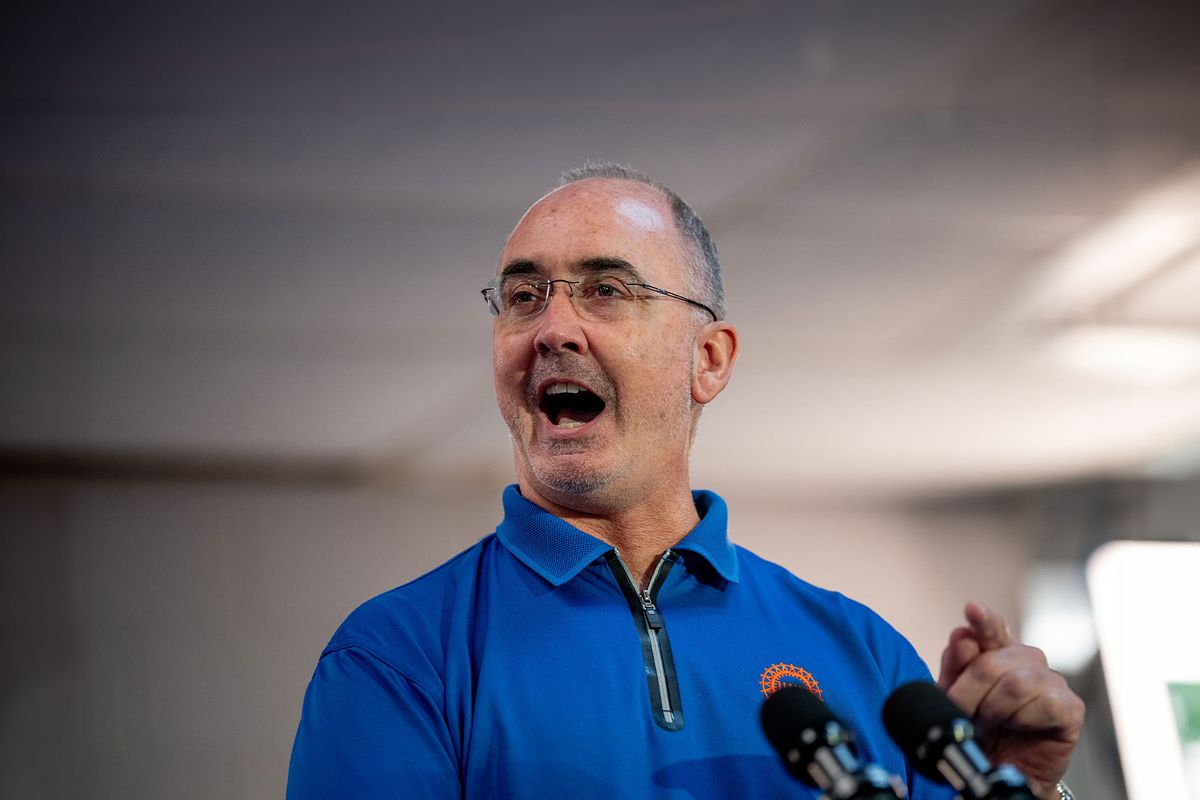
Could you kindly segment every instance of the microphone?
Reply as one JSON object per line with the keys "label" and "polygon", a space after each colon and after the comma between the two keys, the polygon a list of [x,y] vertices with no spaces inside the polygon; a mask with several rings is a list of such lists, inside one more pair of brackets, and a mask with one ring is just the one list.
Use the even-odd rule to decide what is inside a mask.
{"label": "microphone", "polygon": [[828,800],[905,800],[907,793],[904,783],[876,765],[860,763],[853,746],[854,736],[829,710],[823,702],[802,686],[786,686],[773,693],[763,704],[760,715],[761,724],[768,739],[784,760],[790,772],[807,785],[820,788]]}
{"label": "microphone", "polygon": [[937,781],[951,784],[965,800],[994,800],[1000,798],[1016,798],[1020,800],[1036,800],[1022,775],[1015,767],[1005,764],[993,767],[974,740],[974,727],[965,714],[934,684],[926,682],[913,682],[897,688],[886,702],[883,711],[883,721],[888,732],[919,772]]}

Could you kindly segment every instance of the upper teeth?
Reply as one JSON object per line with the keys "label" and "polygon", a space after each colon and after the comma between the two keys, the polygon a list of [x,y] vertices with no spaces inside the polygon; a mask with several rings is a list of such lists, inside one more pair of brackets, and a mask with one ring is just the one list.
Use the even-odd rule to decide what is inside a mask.
{"label": "upper teeth", "polygon": [[547,388],[546,394],[553,395],[567,393],[578,393],[581,391],[581,387],[575,384],[563,383],[555,383]]}

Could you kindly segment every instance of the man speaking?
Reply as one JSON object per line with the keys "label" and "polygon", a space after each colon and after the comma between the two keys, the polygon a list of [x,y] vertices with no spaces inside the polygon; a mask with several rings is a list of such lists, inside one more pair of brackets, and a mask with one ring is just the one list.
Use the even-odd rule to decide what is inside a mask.
{"label": "man speaking", "polygon": [[[517,483],[503,491],[503,519],[495,533],[423,577],[369,601],[352,613],[322,653],[306,695],[290,766],[288,798],[501,797],[507,798],[802,797],[811,790],[792,779],[759,729],[758,714],[765,697],[782,685],[803,684],[858,734],[859,754],[907,780],[913,798],[947,798],[951,792],[914,775],[883,729],[880,710],[894,687],[929,675],[909,643],[867,607],[809,584],[728,541],[726,503],[713,492],[691,490],[688,460],[702,408],[728,385],[739,350],[738,330],[726,320],[719,262],[708,232],[690,208],[670,190],[623,166],[601,165],[576,170],[530,208],[511,232],[483,297],[493,316],[493,367],[498,406],[511,435]],[[967,604],[967,624],[951,633],[938,683],[974,719],[993,759],[1018,766],[1039,798],[1059,798],[1058,786],[1082,725],[1083,705],[1037,651],[1015,643],[1002,619],[984,607]]]}

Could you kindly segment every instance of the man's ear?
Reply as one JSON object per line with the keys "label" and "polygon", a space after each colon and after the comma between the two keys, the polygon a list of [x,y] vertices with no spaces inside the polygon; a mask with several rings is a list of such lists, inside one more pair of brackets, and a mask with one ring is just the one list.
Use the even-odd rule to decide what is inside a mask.
{"label": "man's ear", "polygon": [[703,405],[714,399],[725,387],[730,379],[733,367],[739,352],[739,340],[737,330],[733,324],[723,321],[716,321],[706,325],[697,336],[695,342],[692,396],[696,403]]}

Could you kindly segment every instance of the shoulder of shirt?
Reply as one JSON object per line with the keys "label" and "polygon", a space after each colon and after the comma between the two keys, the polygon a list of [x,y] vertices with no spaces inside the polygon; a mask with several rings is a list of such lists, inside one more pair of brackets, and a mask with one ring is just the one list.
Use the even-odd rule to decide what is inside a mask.
{"label": "shoulder of shirt", "polygon": [[499,544],[494,534],[489,534],[474,545],[413,580],[368,599],[351,612],[339,627],[322,653],[322,659],[332,653],[350,648],[366,651],[377,659],[405,671],[414,664],[418,671],[438,668],[438,662],[443,656],[445,633],[456,618],[460,619],[473,603],[477,573],[481,563]]}
{"label": "shoulder of shirt", "polygon": [[895,639],[911,647],[905,638],[880,614],[868,606],[842,593],[815,585],[797,576],[785,567],[762,557],[740,546],[736,546],[743,571],[742,584],[749,582],[760,590],[777,595],[805,613],[837,617],[853,626],[868,640],[876,642],[883,639]]}
{"label": "shoulder of shirt", "polygon": [[785,568],[739,547],[739,559],[744,568],[740,586],[754,586],[766,595],[764,599],[771,607],[779,609],[785,625],[792,625],[799,629],[811,624],[836,633],[837,640],[851,649],[860,648],[860,652],[868,653],[883,681],[891,687],[914,680],[929,680],[929,668],[906,637],[878,613],[866,605],[839,592],[819,587],[798,577]]}

